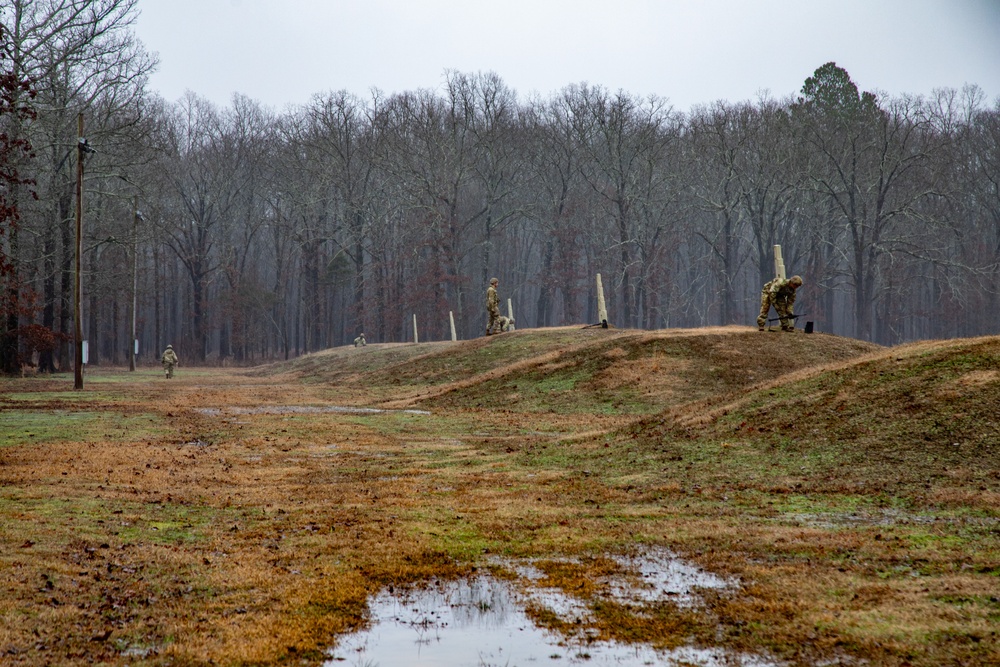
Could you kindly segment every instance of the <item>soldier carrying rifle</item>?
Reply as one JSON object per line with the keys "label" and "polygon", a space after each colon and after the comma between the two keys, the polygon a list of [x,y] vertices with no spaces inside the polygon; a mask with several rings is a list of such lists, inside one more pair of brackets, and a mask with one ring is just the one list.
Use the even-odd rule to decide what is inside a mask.
{"label": "soldier carrying rifle", "polygon": [[794,320],[793,307],[796,296],[796,290],[803,284],[802,277],[795,275],[786,280],[780,277],[775,278],[764,285],[761,294],[761,309],[757,321],[759,331],[764,331],[767,323],[767,315],[772,305],[778,314],[782,331],[790,332],[794,331]]}

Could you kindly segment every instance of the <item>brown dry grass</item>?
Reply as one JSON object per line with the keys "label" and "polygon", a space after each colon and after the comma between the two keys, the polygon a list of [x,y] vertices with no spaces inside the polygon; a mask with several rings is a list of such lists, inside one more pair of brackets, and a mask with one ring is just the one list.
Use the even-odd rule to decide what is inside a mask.
{"label": "brown dry grass", "polygon": [[[996,502],[1000,493],[995,437],[1000,345],[996,339],[933,342],[889,350],[833,336],[764,334],[742,327],[650,332],[567,328],[521,332],[468,342],[341,348],[250,373],[184,368],[168,383],[155,372],[99,372],[81,395],[67,391],[71,378],[7,380],[0,387],[0,526],[0,652],[7,664],[318,664],[338,635],[363,624],[366,598],[380,588],[466,574],[493,555],[551,557],[546,582],[579,596],[611,566],[604,556],[648,544],[668,547],[714,572],[740,578],[740,593],[706,592],[708,606],[699,613],[664,604],[646,614],[608,604],[597,610],[597,635],[673,647],[694,637],[704,644],[771,653],[794,664],[864,660],[877,665],[987,664],[997,659],[1000,606]],[[430,409],[434,414],[264,413],[226,410],[262,406],[373,405]],[[557,565],[561,556],[585,556],[576,566]],[[538,618],[556,629],[563,620]]]}

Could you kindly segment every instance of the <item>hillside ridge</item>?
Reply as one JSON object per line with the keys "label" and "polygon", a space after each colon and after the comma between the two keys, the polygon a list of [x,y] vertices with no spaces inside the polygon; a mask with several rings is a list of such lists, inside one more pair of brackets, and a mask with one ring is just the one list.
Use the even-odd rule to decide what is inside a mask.
{"label": "hillside ridge", "polygon": [[879,345],[826,334],[762,333],[751,327],[727,326],[690,329],[641,330],[559,327],[524,330],[464,341],[411,344],[370,344],[362,349],[347,346],[326,350],[256,372],[288,374],[307,383],[334,383],[355,388],[358,401],[389,408],[416,407],[487,407],[501,403],[510,410],[571,412],[590,411],[648,414],[676,405],[726,394],[827,363],[843,362],[883,350]]}

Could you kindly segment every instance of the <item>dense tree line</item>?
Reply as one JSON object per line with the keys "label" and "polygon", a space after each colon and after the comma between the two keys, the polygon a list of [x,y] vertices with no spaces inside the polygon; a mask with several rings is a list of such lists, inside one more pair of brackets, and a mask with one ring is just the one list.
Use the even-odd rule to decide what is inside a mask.
{"label": "dense tree line", "polygon": [[[737,102],[718,101],[681,112],[662,99],[579,84],[545,97],[521,98],[494,73],[447,72],[442,88],[360,98],[345,92],[318,93],[308,104],[278,113],[239,95],[224,109],[191,94],[172,104],[147,91],[147,77],[156,63],[132,34],[135,0],[14,0],[0,12],[4,74],[30,85],[32,114],[0,114],[4,136],[31,143],[34,154],[3,155],[20,177],[0,183],[0,194],[19,211],[19,226],[2,219],[4,369],[30,357],[50,372],[71,364],[74,189],[77,114],[86,119],[83,258],[83,322],[92,363],[124,363],[128,355],[133,297],[140,349],[147,360],[170,342],[187,361],[246,363],[287,357],[349,342],[362,330],[375,342],[411,341],[414,314],[423,340],[448,338],[452,313],[461,338],[481,335],[485,325],[484,294],[490,276],[497,276],[521,328],[596,322],[595,274],[601,273],[614,326],[656,328],[754,322],[761,285],[773,275],[772,246],[780,243],[788,271],[805,277],[796,308],[820,330],[890,344],[908,340],[994,333],[1000,316],[1000,101],[990,105],[976,86],[896,98],[859,91],[846,71],[829,62],[815,71],[794,96]],[[28,88],[11,83],[11,105],[27,101]]]}

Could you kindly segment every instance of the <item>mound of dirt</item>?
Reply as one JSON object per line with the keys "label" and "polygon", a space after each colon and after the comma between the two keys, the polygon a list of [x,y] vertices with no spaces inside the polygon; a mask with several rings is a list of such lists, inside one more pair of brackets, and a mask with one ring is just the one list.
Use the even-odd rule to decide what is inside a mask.
{"label": "mound of dirt", "polygon": [[883,482],[922,484],[944,474],[995,484],[1000,475],[1000,337],[914,343],[878,351],[852,359],[803,367],[765,384],[747,388],[738,396],[718,396],[677,406],[661,414],[635,422],[620,433],[623,438],[652,447],[691,440],[759,443],[765,447],[817,452],[850,467],[853,478]]}
{"label": "mound of dirt", "polygon": [[425,355],[432,355],[443,349],[447,349],[454,344],[445,342],[429,342],[420,344],[394,343],[377,344],[369,343],[366,347],[342,346],[303,355],[294,359],[255,368],[246,374],[253,376],[264,377],[283,375],[306,382],[339,382],[365,372],[372,372],[380,368],[400,364]]}
{"label": "mound of dirt", "polygon": [[733,326],[649,331],[567,327],[527,330],[455,343],[443,343],[404,357],[399,348],[365,349],[364,353],[322,357],[323,369],[301,365],[297,371],[316,381],[340,381],[385,397],[384,406],[469,409],[501,407],[509,411],[614,414],[653,414],[669,407],[734,392],[819,364],[854,358],[877,351],[880,346],[825,334],[762,333],[753,328]]}

